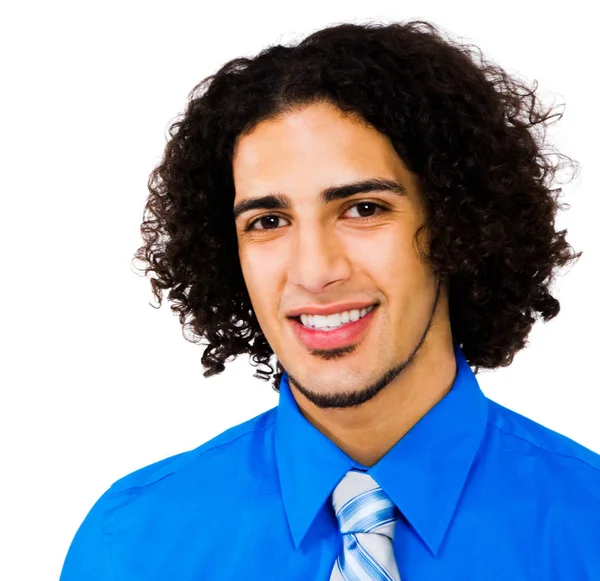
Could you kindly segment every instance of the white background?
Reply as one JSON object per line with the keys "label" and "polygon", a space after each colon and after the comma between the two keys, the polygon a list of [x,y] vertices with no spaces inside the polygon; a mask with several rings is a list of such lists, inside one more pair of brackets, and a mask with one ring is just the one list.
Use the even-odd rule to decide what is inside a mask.
{"label": "white background", "polygon": [[598,33],[590,2],[497,2],[370,1],[318,2],[319,11],[307,10],[308,2],[143,2],[14,2],[0,14],[1,84],[1,191],[2,292],[0,437],[2,460],[0,503],[0,578],[9,581],[56,580],[75,531],[97,498],[118,478],[153,461],[196,447],[226,429],[277,405],[278,397],[268,384],[254,377],[246,356],[230,364],[222,375],[202,378],[201,347],[186,342],[167,301],[160,310],[153,309],[149,281],[135,274],[130,262],[141,241],[139,231],[148,175],[162,154],[168,123],[183,109],[191,87],[233,57],[253,55],[269,44],[292,42],[321,27],[343,21],[427,19],[447,31],[479,46],[487,57],[529,81],[537,78],[543,98],[567,103],[564,116],[550,131],[549,138],[560,150],[581,163],[580,178],[564,186],[563,198],[572,208],[560,214],[558,226],[569,230],[568,241],[585,255],[555,284],[562,311],[553,322],[536,324],[528,346],[509,367],[477,376],[487,396],[600,452],[597,290],[600,247],[598,240],[598,79],[597,75]]}

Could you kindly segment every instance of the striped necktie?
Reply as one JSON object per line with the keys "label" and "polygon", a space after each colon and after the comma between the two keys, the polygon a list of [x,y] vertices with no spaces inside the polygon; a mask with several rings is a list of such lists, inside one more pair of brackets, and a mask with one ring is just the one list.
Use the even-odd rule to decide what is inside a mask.
{"label": "striped necktie", "polygon": [[401,581],[392,545],[396,522],[399,516],[399,511],[389,497],[371,476],[367,473],[349,470],[332,493],[332,502],[342,535],[342,549],[336,560],[329,581]]}

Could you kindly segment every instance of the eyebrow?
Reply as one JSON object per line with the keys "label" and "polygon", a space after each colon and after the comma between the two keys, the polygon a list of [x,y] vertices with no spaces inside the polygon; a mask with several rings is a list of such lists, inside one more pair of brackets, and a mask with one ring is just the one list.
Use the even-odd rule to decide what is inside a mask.
{"label": "eyebrow", "polygon": [[[319,199],[322,204],[326,204],[334,201],[343,199],[359,193],[366,193],[374,191],[388,191],[401,196],[407,196],[406,186],[394,180],[383,178],[372,178],[366,180],[349,183],[342,185],[329,187],[321,191]],[[233,209],[234,220],[238,219],[240,215],[248,211],[256,209],[290,209],[292,204],[289,196],[281,193],[276,193],[258,197],[250,198],[242,201],[235,205]]]}

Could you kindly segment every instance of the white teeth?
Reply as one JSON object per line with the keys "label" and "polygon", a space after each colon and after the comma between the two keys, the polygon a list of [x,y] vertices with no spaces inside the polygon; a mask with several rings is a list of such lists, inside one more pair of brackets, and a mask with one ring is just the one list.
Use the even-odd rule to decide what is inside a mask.
{"label": "white teeth", "polygon": [[300,317],[302,323],[305,327],[312,328],[318,328],[322,330],[331,330],[339,327],[351,321],[355,321],[363,317],[374,308],[374,304],[360,310],[355,309],[327,316],[302,314]]}

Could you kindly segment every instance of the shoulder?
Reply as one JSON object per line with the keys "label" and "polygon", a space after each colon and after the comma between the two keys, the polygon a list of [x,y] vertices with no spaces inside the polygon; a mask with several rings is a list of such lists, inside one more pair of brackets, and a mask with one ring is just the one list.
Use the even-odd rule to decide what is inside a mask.
{"label": "shoulder", "polygon": [[[209,510],[219,510],[219,505],[213,501],[217,495],[248,482],[239,475],[250,473],[252,461],[258,456],[268,457],[270,451],[268,434],[275,418],[274,408],[247,421],[226,430],[197,448],[168,457],[138,469],[118,479],[96,501],[79,527],[69,548],[62,570],[61,581],[80,580],[99,581],[114,577],[114,539],[118,538],[121,551],[129,552],[129,547],[139,547],[140,539],[160,544],[165,542],[164,532],[173,528],[189,526],[189,520],[194,520],[196,514],[205,514]],[[164,527],[155,527],[156,522],[162,522]],[[199,489],[208,494],[198,494]]]}
{"label": "shoulder", "polygon": [[[201,472],[205,469],[213,469],[216,464],[237,460],[242,460],[246,452],[251,450],[258,454],[264,441],[265,433],[273,426],[276,407],[226,430],[194,449],[176,454],[140,468],[116,480],[106,492],[104,496],[117,495],[139,489],[152,487],[160,482],[170,478],[174,480],[179,476],[193,472]],[[219,475],[211,473],[214,477]]]}
{"label": "shoulder", "polygon": [[566,436],[489,399],[489,413],[488,417],[489,437],[493,440],[496,449],[510,465],[520,466],[524,473],[530,474],[532,478],[537,480],[539,485],[552,490],[556,498],[562,496],[580,504],[588,501],[595,504],[600,510],[600,455],[588,448]]}
{"label": "shoulder", "polygon": [[539,539],[544,548],[545,560],[552,565],[556,578],[596,579],[600,574],[600,561],[598,557],[598,545],[600,538],[600,455],[575,441],[545,426],[490,400],[488,422],[488,452],[494,459],[494,478],[499,480],[514,506],[530,515],[536,531],[533,536]]}
{"label": "shoulder", "polygon": [[533,447],[543,456],[556,458],[561,457],[567,461],[571,460],[582,465],[592,475],[600,476],[600,455],[570,438],[541,424],[489,399],[489,409],[488,424],[502,434],[502,443],[508,448],[522,449]]}

